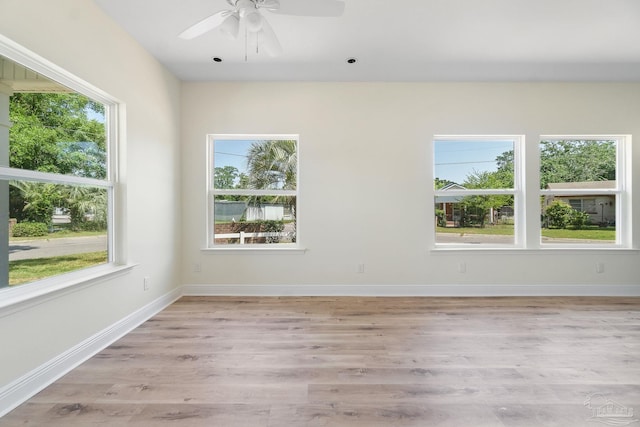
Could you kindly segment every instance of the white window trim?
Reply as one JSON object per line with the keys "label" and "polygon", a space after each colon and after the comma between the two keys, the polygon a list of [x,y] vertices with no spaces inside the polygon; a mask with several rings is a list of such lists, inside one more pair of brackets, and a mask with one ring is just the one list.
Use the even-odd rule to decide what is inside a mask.
{"label": "white window trim", "polygon": [[512,195],[514,199],[514,243],[496,244],[480,244],[446,243],[437,243],[435,224],[433,228],[433,251],[484,251],[491,249],[500,251],[505,250],[526,249],[526,236],[524,224],[525,213],[524,192],[524,184],[525,175],[524,170],[525,160],[524,151],[525,135],[435,135],[432,139],[432,168],[435,163],[435,141],[459,141],[463,140],[474,141],[504,141],[513,142],[514,158],[514,187],[510,189],[476,189],[440,191],[433,189],[433,182],[435,178],[435,167],[433,171],[434,175],[430,187],[432,189],[431,202],[438,196],[446,196],[459,195],[463,196],[478,195]]}
{"label": "white window trim", "polygon": [[117,219],[123,218],[124,208],[124,194],[118,189],[122,187],[120,165],[124,164],[120,147],[124,144],[125,138],[123,127],[125,108],[124,104],[110,95],[8,38],[0,34],[0,55],[5,57],[57,82],[62,85],[105,105],[105,122],[107,126],[107,179],[103,180],[29,171],[6,167],[0,167],[0,179],[7,180],[14,179],[75,185],[87,185],[107,189],[109,202],[108,206],[108,263],[93,267],[55,276],[16,287],[0,288],[0,316],[15,305],[42,298],[54,298],[65,294],[69,289],[99,282],[103,278],[107,278],[121,272],[128,270],[134,266],[126,262],[125,243],[125,221]]}
{"label": "white window trim", "polygon": [[[301,246],[301,235],[299,227],[300,219],[300,175],[299,171],[300,165],[300,136],[296,134],[208,134],[206,140],[206,192],[206,245],[200,250],[204,252],[219,253],[243,253],[250,254],[270,252],[275,253],[303,254],[307,250]],[[296,190],[255,190],[245,189],[239,190],[215,189],[213,185],[214,164],[214,145],[216,140],[235,140],[239,141],[254,140],[295,140],[297,152]],[[296,243],[284,243],[275,245],[265,244],[219,245],[215,245],[214,232],[214,214],[213,209],[215,195],[272,195],[295,196],[297,200],[296,213],[297,220]]]}
{"label": "white window trim", "polygon": [[[632,137],[627,134],[603,134],[591,135],[567,134],[565,135],[540,135],[536,144],[529,147],[525,146],[524,136],[505,136],[505,138],[521,138],[514,148],[515,186],[521,184],[515,195],[515,245],[493,245],[435,244],[435,227],[434,228],[434,245],[430,251],[434,253],[459,253],[473,251],[487,255],[509,253],[532,255],[554,253],[570,254],[591,253],[637,253],[638,249],[633,244],[631,187]],[[545,190],[539,188],[539,157],[526,164],[524,152],[527,151],[530,156],[534,156],[534,151],[539,153],[539,142],[543,140],[559,140],[563,139],[588,140],[617,140],[616,165],[616,189],[591,189]],[[587,195],[616,195],[616,217],[617,231],[616,242],[603,244],[591,243],[542,243],[541,238],[540,210],[539,201],[542,196],[555,193],[578,196]],[[432,141],[470,139],[499,139],[501,136],[485,135],[435,135]],[[463,195],[479,194],[474,190],[451,190],[439,193],[434,190],[431,196],[432,201],[436,195],[453,195],[459,193]],[[485,190],[480,194],[500,194],[501,190]],[[527,174],[531,182],[524,182]]]}
{"label": "white window trim", "polygon": [[541,135],[538,141],[581,140],[616,140],[616,187],[612,189],[575,189],[561,190],[539,189],[539,197],[558,195],[580,196],[589,195],[616,195],[616,239],[615,243],[600,244],[596,243],[545,243],[541,241],[541,225],[537,224],[536,234],[540,243],[540,249],[544,250],[561,249],[578,249],[627,250],[632,249],[631,193],[630,189],[631,177],[631,155],[632,139],[631,135],[596,134],[592,135],[568,134],[564,135]]}

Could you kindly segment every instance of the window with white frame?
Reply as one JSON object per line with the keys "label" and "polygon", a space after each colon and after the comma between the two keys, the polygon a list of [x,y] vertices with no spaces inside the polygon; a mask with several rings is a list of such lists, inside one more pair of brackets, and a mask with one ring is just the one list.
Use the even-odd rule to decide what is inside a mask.
{"label": "window with white frame", "polygon": [[624,136],[604,136],[542,136],[539,144],[540,154],[540,180],[542,225],[540,234],[541,244],[550,246],[567,245],[592,247],[617,245],[628,246],[630,225],[620,213],[628,208],[626,184],[625,162],[629,138]]}
{"label": "window with white frame", "polygon": [[433,142],[434,170],[435,239],[436,245],[447,246],[514,246],[519,240],[518,231],[520,227],[521,179],[520,161],[523,138],[519,136],[436,136]]}
{"label": "window with white frame", "polygon": [[80,82],[74,90],[74,78],[64,73],[64,77],[70,84],[63,84],[6,56],[0,56],[0,196],[3,208],[0,217],[5,224],[0,233],[0,287],[9,288],[55,278],[64,274],[112,263],[115,258],[113,247],[113,209],[115,172],[112,151],[115,125],[112,119],[117,104]]}
{"label": "window with white frame", "polygon": [[[534,248],[631,248],[631,210],[629,190],[631,137],[627,135],[613,135],[569,136],[541,136],[539,143],[539,163],[531,162],[540,169],[532,172],[524,160],[524,137],[480,136],[436,136],[433,143],[434,165],[435,239],[436,247],[479,248],[493,247]],[[539,182],[525,187],[522,178],[525,174],[539,176]],[[539,206],[524,206],[527,200],[538,200]],[[526,216],[525,212],[540,213]]]}
{"label": "window with white frame", "polygon": [[208,248],[252,247],[271,248],[297,247],[298,237],[297,223],[298,171],[298,135],[208,135]]}

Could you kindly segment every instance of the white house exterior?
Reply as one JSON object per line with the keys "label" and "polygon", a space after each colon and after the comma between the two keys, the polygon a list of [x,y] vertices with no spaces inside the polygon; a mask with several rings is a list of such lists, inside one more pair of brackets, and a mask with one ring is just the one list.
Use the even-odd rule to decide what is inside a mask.
{"label": "white house exterior", "polygon": [[[616,204],[615,195],[609,194],[601,194],[594,191],[594,194],[585,193],[580,195],[570,194],[565,195],[557,194],[545,196],[543,209],[545,208],[555,200],[559,200],[568,204],[574,209],[589,214],[592,224],[611,224],[615,223],[616,213]],[[589,190],[616,189],[616,180],[608,180],[606,181],[593,181],[558,183],[549,183],[546,188],[550,190],[558,191],[565,190]]]}

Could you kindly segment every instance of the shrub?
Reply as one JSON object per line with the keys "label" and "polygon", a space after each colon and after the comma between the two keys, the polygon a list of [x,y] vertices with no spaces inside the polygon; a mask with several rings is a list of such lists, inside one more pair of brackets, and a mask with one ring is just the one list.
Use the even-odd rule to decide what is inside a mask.
{"label": "shrub", "polygon": [[[284,221],[280,220],[263,220],[262,223],[262,230],[265,232],[271,232],[278,233],[283,231],[285,227]],[[266,239],[267,243],[279,243],[280,240],[279,236],[271,236]]]}
{"label": "shrub", "polygon": [[555,200],[545,209],[545,213],[550,227],[557,228],[566,228],[570,221],[572,215],[573,209],[570,205],[562,201]]}
{"label": "shrub", "polygon": [[437,221],[437,225],[440,227],[446,227],[447,224],[444,210],[440,209],[435,209],[435,214]]}
{"label": "shrub", "polygon": [[28,222],[22,222],[14,225],[12,229],[12,237],[39,237],[48,235],[48,225],[44,223]]}
{"label": "shrub", "polygon": [[569,222],[575,229],[581,229],[586,226],[590,224],[590,215],[585,212],[573,210],[570,217]]}

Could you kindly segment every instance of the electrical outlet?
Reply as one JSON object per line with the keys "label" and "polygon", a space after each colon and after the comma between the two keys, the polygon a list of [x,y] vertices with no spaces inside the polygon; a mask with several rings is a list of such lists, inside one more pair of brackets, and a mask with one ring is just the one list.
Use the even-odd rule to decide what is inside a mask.
{"label": "electrical outlet", "polygon": [[150,280],[149,276],[145,276],[143,280],[143,289],[144,291],[148,291],[150,287]]}
{"label": "electrical outlet", "polygon": [[466,273],[467,269],[466,263],[464,262],[459,262],[458,265],[458,272],[461,273]]}
{"label": "electrical outlet", "polygon": [[363,263],[357,265],[357,273],[359,274],[363,274],[365,271],[365,264]]}
{"label": "electrical outlet", "polygon": [[604,263],[600,262],[598,262],[596,263],[596,267],[595,269],[596,273],[600,273],[598,274],[604,273]]}
{"label": "electrical outlet", "polygon": [[201,264],[199,263],[195,263],[193,266],[193,272],[198,273],[202,272],[201,271]]}

